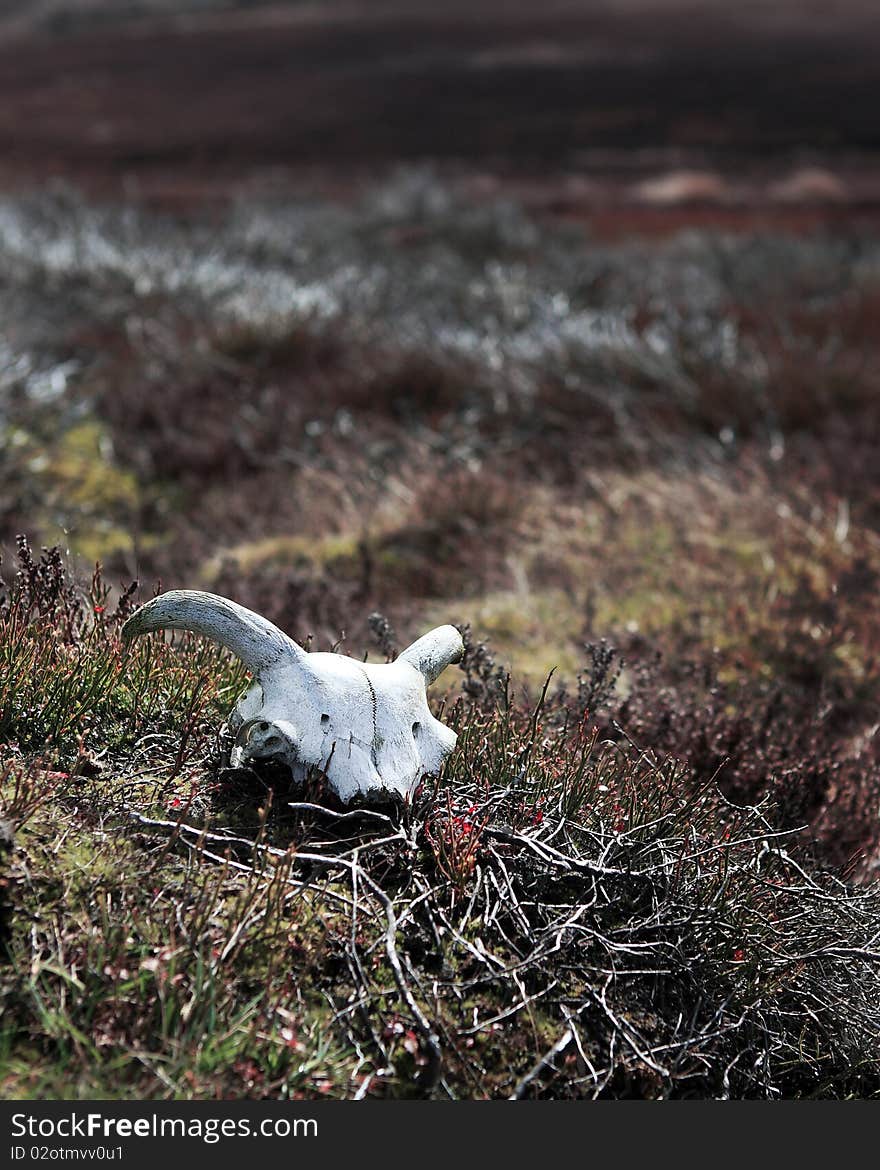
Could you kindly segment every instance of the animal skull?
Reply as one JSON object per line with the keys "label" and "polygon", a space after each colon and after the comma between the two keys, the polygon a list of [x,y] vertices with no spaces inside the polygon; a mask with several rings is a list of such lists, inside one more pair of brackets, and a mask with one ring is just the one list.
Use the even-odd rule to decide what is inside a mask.
{"label": "animal skull", "polygon": [[136,611],[122,627],[123,640],[161,629],[188,630],[211,638],[235,653],[256,679],[230,715],[227,726],[236,739],[230,760],[235,767],[270,760],[285,765],[300,783],[312,766],[324,772],[333,791],[346,804],[358,798],[376,801],[410,797],[422,775],[436,772],[457,741],[455,733],[432,716],[427,704],[425,690],[449,664],[460,660],[464,651],[461,635],[452,625],[437,627],[404,650],[392,664],[367,664],[339,654],[305,651],[268,620],[226,598],[205,592],[182,590],[161,594]]}

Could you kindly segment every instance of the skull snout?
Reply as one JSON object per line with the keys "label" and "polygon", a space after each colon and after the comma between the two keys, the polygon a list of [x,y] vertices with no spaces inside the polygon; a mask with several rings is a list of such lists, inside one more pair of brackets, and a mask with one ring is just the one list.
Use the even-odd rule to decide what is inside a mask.
{"label": "skull snout", "polygon": [[259,761],[275,761],[292,767],[299,757],[299,738],[296,728],[287,721],[256,718],[244,724],[240,729],[236,738],[235,756],[237,764],[242,765]]}

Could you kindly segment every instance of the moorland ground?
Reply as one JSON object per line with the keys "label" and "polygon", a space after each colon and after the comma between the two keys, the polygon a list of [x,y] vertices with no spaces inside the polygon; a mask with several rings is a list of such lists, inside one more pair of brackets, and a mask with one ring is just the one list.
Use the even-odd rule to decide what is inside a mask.
{"label": "moorland ground", "polygon": [[[452,6],[405,20],[385,5],[369,20],[338,7],[257,5],[260,21],[215,4],[186,18],[146,3],[132,22],[85,4],[73,24],[11,4],[4,10],[0,261],[0,774],[7,822],[0,1081],[4,1095],[864,1096],[878,1092],[880,601],[880,268],[867,9],[853,4],[852,21],[742,24],[713,5],[658,47],[649,22],[682,6],[611,6],[600,28],[569,6],[478,24]],[[386,657],[434,622],[468,627],[468,656],[435,689],[461,740],[444,776],[391,820],[312,807],[327,796],[225,769],[217,729],[245,678],[231,660],[191,638],[122,650],[119,621],[160,585],[214,589],[258,610],[313,648]],[[776,65],[781,42],[803,83],[796,101]],[[724,68],[705,64],[723,22]]]}

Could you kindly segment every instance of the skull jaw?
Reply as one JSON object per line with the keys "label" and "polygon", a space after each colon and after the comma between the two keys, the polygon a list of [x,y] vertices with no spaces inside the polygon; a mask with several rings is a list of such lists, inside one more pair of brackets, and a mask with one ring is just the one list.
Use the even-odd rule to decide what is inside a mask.
{"label": "skull jaw", "polygon": [[[408,802],[424,776],[437,771],[454,744],[456,738],[449,731],[443,742],[436,745],[430,760],[422,760],[412,748],[400,747],[397,753],[387,753],[384,760],[375,762],[368,748],[352,738],[326,744],[321,754],[305,752],[294,727],[286,721],[253,719],[245,723],[239,722],[229,759],[232,767],[271,771],[278,770],[289,775],[295,788],[301,789],[310,775],[316,772],[324,775],[331,790],[344,805],[354,807],[383,805],[398,806]],[[227,728],[231,733],[237,724],[231,719]]]}
{"label": "skull jaw", "polygon": [[336,744],[333,757],[323,767],[330,788],[345,806],[391,805],[402,805],[410,799],[421,777],[421,769],[405,772],[392,768],[380,768],[362,748],[351,753],[350,744]]}
{"label": "skull jaw", "polygon": [[246,768],[289,776],[294,789],[302,789],[311,775],[323,775],[330,789],[343,805],[353,807],[385,805],[398,806],[408,802],[426,770],[420,768],[412,775],[383,776],[368,758],[354,766],[347,759],[344,767],[332,758],[310,763],[289,752],[265,752],[234,746],[230,755],[231,767]]}
{"label": "skull jaw", "polygon": [[[340,656],[315,654],[314,658],[327,658],[343,683],[354,683],[349,695],[340,684],[335,695],[321,694],[319,687],[309,694],[295,693],[292,684],[267,693],[260,684],[254,684],[229,716],[228,729],[236,738],[229,760],[235,768],[269,764],[288,773],[296,787],[302,788],[311,772],[323,773],[330,789],[343,805],[398,805],[410,801],[423,776],[437,773],[456,743],[456,733],[434,718],[428,707],[421,677],[410,665],[363,666]],[[380,705],[366,726],[357,718],[365,674],[373,674],[375,681],[369,691],[375,701],[376,692],[398,699],[394,716],[389,718]],[[296,725],[286,716],[294,708]],[[351,708],[355,718],[350,718],[346,706]]]}

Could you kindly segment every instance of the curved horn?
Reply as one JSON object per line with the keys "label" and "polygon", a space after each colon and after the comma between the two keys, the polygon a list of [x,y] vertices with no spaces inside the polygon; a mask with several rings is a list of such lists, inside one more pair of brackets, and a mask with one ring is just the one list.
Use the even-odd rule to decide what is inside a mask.
{"label": "curved horn", "polygon": [[185,630],[204,635],[223,645],[239,658],[255,676],[285,660],[301,662],[306,653],[284,633],[263,617],[223,597],[202,591],[176,590],[159,595],[138,609],[125,623],[121,632],[125,641],[150,632],[163,629]]}
{"label": "curved horn", "polygon": [[435,628],[402,651],[397,660],[407,662],[421,672],[425,679],[426,686],[431,684],[447,666],[460,661],[464,653],[464,645],[461,634],[454,626],[446,625]]}

